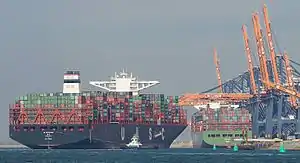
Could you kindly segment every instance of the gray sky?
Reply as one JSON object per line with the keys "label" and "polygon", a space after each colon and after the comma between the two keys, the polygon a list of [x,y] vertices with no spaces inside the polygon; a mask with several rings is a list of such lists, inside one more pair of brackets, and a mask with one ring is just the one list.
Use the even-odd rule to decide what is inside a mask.
{"label": "gray sky", "polygon": [[[251,24],[251,12],[255,10],[261,10],[262,0],[191,0],[187,1],[173,0],[153,0],[149,1],[133,0],[123,1],[119,0],[61,1],[36,1],[30,0],[22,1],[0,0],[0,52],[1,56],[0,65],[0,73],[3,77],[0,81],[1,90],[0,97],[0,104],[2,108],[0,112],[0,127],[4,132],[0,132],[0,141],[8,140],[8,104],[12,102],[16,96],[32,92],[53,92],[62,90],[62,76],[65,68],[77,68],[81,70],[83,82],[86,88],[89,80],[106,80],[108,76],[125,67],[144,80],[159,80],[161,84],[148,91],[157,92],[163,92],[167,94],[181,94],[185,92],[200,92],[217,84],[212,52],[213,45],[217,47],[220,59],[222,79],[228,79],[236,76],[247,69],[246,59],[244,51],[241,29],[242,23]],[[300,25],[298,21],[300,14],[297,10],[300,2],[293,0],[288,3],[284,1],[274,0],[269,4],[270,16],[273,22],[273,28],[276,32],[276,37],[281,49],[286,48],[293,60],[300,61],[298,50],[300,39],[299,29]],[[252,33],[250,26],[247,32]]]}

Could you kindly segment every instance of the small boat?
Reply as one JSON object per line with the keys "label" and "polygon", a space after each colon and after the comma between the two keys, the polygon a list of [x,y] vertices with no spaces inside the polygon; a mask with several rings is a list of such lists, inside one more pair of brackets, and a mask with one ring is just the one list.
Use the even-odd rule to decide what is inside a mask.
{"label": "small boat", "polygon": [[139,137],[136,135],[135,135],[131,138],[131,142],[125,145],[127,146],[124,148],[131,149],[138,149],[142,147],[142,145],[139,140]]}

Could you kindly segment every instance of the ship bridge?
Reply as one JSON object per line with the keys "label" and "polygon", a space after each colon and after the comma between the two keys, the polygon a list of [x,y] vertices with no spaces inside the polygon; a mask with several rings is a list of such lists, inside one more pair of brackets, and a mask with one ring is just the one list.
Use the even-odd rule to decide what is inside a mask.
{"label": "ship bridge", "polygon": [[132,92],[134,96],[135,95],[138,95],[140,91],[153,86],[159,84],[159,81],[138,81],[137,77],[134,77],[132,73],[127,73],[123,68],[123,71],[119,72],[120,73],[115,72],[115,75],[110,78],[110,81],[90,81],[89,84],[105,90],[111,92]]}

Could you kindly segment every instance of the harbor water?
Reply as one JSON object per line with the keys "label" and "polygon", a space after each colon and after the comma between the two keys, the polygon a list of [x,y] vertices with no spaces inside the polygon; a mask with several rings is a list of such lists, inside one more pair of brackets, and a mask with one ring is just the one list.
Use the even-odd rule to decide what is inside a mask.
{"label": "harbor water", "polygon": [[209,149],[176,149],[154,150],[41,150],[19,149],[0,149],[0,162],[3,163],[65,163],[201,163],[252,163],[263,163],[267,162],[278,163],[294,163],[299,162],[300,156],[300,152],[294,151],[286,151],[285,153],[281,153],[277,150],[244,151],[240,150],[237,153],[230,149],[226,150],[216,149],[217,150]]}

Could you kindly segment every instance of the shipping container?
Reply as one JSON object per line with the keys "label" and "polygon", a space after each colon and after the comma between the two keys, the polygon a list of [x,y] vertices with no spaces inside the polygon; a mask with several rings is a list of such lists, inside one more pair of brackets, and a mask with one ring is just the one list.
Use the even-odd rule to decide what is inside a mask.
{"label": "shipping container", "polygon": [[75,94],[51,93],[45,94],[41,93],[35,94],[29,94],[16,98],[15,103],[10,106],[10,123],[17,124],[17,123],[28,124],[39,124],[58,123],[62,124],[66,123],[85,124],[89,123],[89,118],[95,123],[108,123],[112,122],[125,123],[144,123],[151,124],[155,123],[182,124],[186,124],[186,112],[178,104],[178,96],[166,96],[162,94],[141,94],[133,97],[131,93],[124,93],[120,94],[112,92],[107,92],[93,91],[91,92],[86,92]]}
{"label": "shipping container", "polygon": [[215,109],[207,108],[207,109],[199,111],[194,114],[193,115],[191,121],[191,127],[192,131],[197,132],[203,131],[222,130],[239,130],[247,128],[247,129],[251,129],[251,114],[244,108],[239,108],[235,109],[229,108],[221,108]]}

